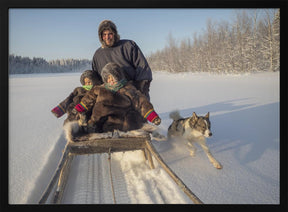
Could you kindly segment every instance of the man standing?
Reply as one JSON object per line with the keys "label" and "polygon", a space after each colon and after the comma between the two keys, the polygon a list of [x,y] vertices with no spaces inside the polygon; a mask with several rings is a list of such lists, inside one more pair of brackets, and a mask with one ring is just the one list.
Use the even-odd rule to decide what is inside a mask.
{"label": "man standing", "polygon": [[120,66],[124,71],[128,80],[134,81],[134,86],[150,99],[149,93],[149,89],[152,78],[152,73],[148,63],[146,59],[140,49],[134,41],[130,40],[120,40],[116,25],[110,20],[105,20],[100,23],[98,30],[99,39],[101,44],[101,47],[97,49],[93,57],[92,64],[92,70],[96,72],[100,78],[102,69],[106,64],[110,62],[114,62]]}

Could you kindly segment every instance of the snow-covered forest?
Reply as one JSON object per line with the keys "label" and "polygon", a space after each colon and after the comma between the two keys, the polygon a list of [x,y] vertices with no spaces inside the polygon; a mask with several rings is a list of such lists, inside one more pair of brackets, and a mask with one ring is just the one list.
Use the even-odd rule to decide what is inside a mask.
{"label": "snow-covered forest", "polygon": [[[192,36],[180,41],[176,40],[171,33],[167,39],[167,46],[163,49],[147,55],[147,59],[150,66],[153,71],[165,70],[171,72],[202,72],[225,73],[241,73],[265,71],[270,71],[274,72],[280,70],[280,9],[267,9],[263,10],[251,9],[239,11],[235,10],[235,17],[228,21],[223,21],[216,23],[208,19],[206,27],[202,33],[196,33]],[[32,58],[9,55],[9,74],[44,73],[75,72],[81,72],[87,69],[91,69],[91,60],[85,59],[66,59],[47,61],[42,58]]]}
{"label": "snow-covered forest", "polygon": [[53,60],[48,62],[44,59],[43,58],[39,58],[33,57],[35,58],[31,59],[28,57],[24,57],[12,55],[9,55],[9,74],[20,74],[41,73],[47,73],[78,72],[82,72],[87,69],[91,69],[91,60],[85,59],[61,59]]}
{"label": "snow-covered forest", "polygon": [[231,73],[257,72],[260,71],[279,71],[280,67],[280,9],[267,9],[263,10],[251,9],[248,10],[235,11],[235,18],[232,18],[231,21],[224,21],[216,23],[208,18],[206,28],[201,34],[195,33],[193,37],[178,41],[174,38],[172,34],[169,34],[166,47],[152,54],[147,58],[152,70],[163,70],[171,72],[181,72],[185,71],[198,72]]}

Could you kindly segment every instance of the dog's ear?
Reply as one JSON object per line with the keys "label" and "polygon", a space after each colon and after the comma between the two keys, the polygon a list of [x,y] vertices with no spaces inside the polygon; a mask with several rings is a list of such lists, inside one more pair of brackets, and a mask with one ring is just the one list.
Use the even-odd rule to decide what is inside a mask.
{"label": "dog's ear", "polygon": [[198,119],[198,117],[194,111],[192,117],[189,118],[189,123],[191,127],[195,127],[194,126],[196,123]]}
{"label": "dog's ear", "polygon": [[197,120],[198,118],[198,117],[194,111],[192,117],[193,120]]}
{"label": "dog's ear", "polygon": [[209,119],[209,117],[210,113],[208,112],[205,116],[205,118]]}

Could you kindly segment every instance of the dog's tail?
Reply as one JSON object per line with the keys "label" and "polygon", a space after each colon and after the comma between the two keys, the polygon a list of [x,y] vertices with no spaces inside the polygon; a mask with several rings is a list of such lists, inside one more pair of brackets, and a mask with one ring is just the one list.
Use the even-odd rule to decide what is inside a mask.
{"label": "dog's tail", "polygon": [[174,111],[170,113],[169,116],[169,117],[175,121],[181,119],[182,118],[179,113],[179,111]]}

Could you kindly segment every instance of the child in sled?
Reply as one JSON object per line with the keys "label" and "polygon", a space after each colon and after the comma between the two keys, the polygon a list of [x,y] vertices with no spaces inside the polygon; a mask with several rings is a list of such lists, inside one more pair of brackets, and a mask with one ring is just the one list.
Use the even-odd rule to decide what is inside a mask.
{"label": "child in sled", "polygon": [[[91,90],[94,85],[99,85],[101,82],[101,80],[97,78],[97,77],[92,70],[87,70],[82,73],[80,80],[82,87],[79,87],[75,88],[73,92],[64,100],[60,103],[54,108],[51,111],[58,119],[66,113],[67,113],[67,118],[65,119],[64,124],[65,124],[70,121],[79,120],[79,115],[71,112],[75,106],[76,105],[77,105],[88,91]],[[91,115],[88,112],[87,116]]]}
{"label": "child in sled", "polygon": [[82,114],[88,111],[92,110],[91,118],[87,124],[87,132],[107,132],[116,129],[123,131],[127,131],[141,128],[146,121],[147,120],[157,125],[161,124],[161,119],[154,110],[153,106],[144,94],[135,88],[132,81],[127,82],[123,70],[115,63],[108,63],[102,68],[101,76],[104,84],[98,86],[94,86],[82,99],[80,103],[75,106],[74,112]]}

